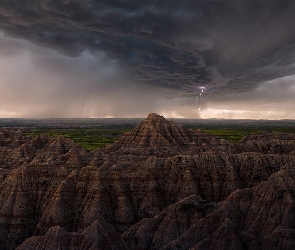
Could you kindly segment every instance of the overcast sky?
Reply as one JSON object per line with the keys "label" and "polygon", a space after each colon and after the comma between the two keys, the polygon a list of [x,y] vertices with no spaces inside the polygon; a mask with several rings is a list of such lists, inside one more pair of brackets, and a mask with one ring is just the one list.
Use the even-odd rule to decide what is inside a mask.
{"label": "overcast sky", "polygon": [[152,111],[168,117],[199,118],[197,99],[200,93],[200,87],[206,87],[202,99],[201,106],[203,118],[240,118],[273,119],[295,118],[295,0],[185,0],[181,1],[167,0],[156,1],[149,0],[1,0],[0,5],[0,117],[31,117],[41,118],[52,117],[145,117]]}

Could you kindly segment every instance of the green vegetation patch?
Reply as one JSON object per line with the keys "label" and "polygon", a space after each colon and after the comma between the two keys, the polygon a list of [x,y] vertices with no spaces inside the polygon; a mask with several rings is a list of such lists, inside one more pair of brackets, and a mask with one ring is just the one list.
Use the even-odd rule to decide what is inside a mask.
{"label": "green vegetation patch", "polygon": [[275,132],[273,131],[280,132],[295,133],[295,128],[274,128],[268,127],[270,128],[239,128],[235,129],[231,128],[217,128],[203,129],[201,130],[205,132],[213,135],[218,137],[226,139],[232,142],[237,142],[243,138],[245,136],[262,132]]}
{"label": "green vegetation patch", "polygon": [[33,129],[27,129],[25,133],[28,136],[36,136],[42,134],[46,134],[52,136],[50,137],[55,137],[61,135],[65,136],[67,138],[71,139],[84,148],[88,150],[92,150],[103,147],[112,143],[118,140],[122,135],[131,129],[85,129],[81,128],[73,129],[51,129],[35,128]]}
{"label": "green vegetation patch", "polygon": [[[34,128],[27,128],[25,134],[28,136],[36,136],[40,134],[47,134],[54,137],[61,135],[65,136],[67,138],[71,139],[84,148],[88,150],[92,150],[104,147],[116,141],[125,133],[131,130],[131,128],[104,128],[102,129],[98,128],[94,129],[86,128],[88,129],[80,128],[71,129],[67,128],[62,129]],[[295,133],[295,128],[288,127],[284,128],[273,127],[245,128],[233,128],[235,127],[227,128],[223,128],[211,127],[209,128],[201,128],[203,131],[218,137],[220,138],[224,138],[232,142],[236,142],[240,140],[244,136],[253,134],[261,132],[270,132],[274,131],[281,132]],[[198,129],[196,128],[191,128],[192,129]]]}

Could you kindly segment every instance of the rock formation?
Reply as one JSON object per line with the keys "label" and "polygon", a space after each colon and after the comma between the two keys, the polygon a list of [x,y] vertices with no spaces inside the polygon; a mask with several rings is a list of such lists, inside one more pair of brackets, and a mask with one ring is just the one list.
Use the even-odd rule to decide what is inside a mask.
{"label": "rock formation", "polygon": [[205,249],[295,249],[295,153],[295,135],[283,133],[263,133],[246,137],[237,143],[230,143],[223,139],[216,138],[199,130],[195,131],[184,129],[156,114],[151,114],[145,120],[110,146],[89,152],[62,136],[53,138],[44,135],[33,137],[24,136],[21,131],[9,131],[5,129],[0,131],[0,249]]}

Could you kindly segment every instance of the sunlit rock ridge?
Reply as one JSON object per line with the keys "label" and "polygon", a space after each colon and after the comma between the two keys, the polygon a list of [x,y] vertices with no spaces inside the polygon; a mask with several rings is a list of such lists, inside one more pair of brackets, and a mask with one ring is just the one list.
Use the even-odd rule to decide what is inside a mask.
{"label": "sunlit rock ridge", "polygon": [[263,133],[245,137],[239,143],[231,143],[224,139],[216,138],[199,130],[186,130],[161,116],[152,113],[134,129],[124,135],[116,142],[107,147],[88,152],[72,141],[61,136],[54,138],[44,135],[33,137],[26,137],[22,131],[0,130],[0,249],[248,249],[295,249],[295,243],[295,138],[294,134],[278,133]]}

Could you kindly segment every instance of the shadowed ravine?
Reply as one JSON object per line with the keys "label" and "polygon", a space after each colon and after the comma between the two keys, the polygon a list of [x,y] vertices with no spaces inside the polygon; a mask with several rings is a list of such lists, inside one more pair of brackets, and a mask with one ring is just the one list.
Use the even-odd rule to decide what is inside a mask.
{"label": "shadowed ravine", "polygon": [[284,133],[263,133],[245,137],[239,143],[231,143],[224,139],[219,139],[200,131],[187,130],[155,114],[151,114],[131,131],[125,134],[116,142],[104,148],[88,152],[69,139],[62,137],[52,138],[45,135],[30,137],[24,136],[20,130],[12,132],[4,129],[0,130],[0,249],[172,249],[295,249],[295,135]]}

